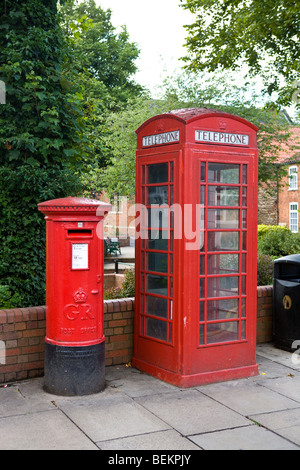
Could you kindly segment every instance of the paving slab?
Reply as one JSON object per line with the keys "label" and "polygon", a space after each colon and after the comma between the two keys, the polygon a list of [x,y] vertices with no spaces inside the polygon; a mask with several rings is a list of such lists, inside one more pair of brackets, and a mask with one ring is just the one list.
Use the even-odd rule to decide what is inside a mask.
{"label": "paving slab", "polygon": [[56,404],[69,418],[79,426],[81,430],[95,442],[100,441],[120,438],[169,429],[171,427],[126,395],[121,393],[115,394],[111,396],[99,394],[95,395],[87,400],[75,400],[57,399]]}
{"label": "paving slab", "polygon": [[288,376],[274,379],[263,382],[262,385],[267,388],[274,391],[279,394],[283,395],[296,401],[300,403],[300,375],[289,374]]}
{"label": "paving slab", "polygon": [[133,450],[131,449],[140,450],[167,451],[169,450],[174,451],[200,450],[199,446],[194,443],[189,439],[184,437],[179,433],[171,429],[170,430],[153,433],[138,435],[126,438],[107,441],[97,443],[97,444],[101,450]]}
{"label": "paving slab", "polygon": [[297,402],[285,396],[267,388],[250,379],[243,379],[241,380],[214,384],[199,388],[201,392],[229,408],[244,416],[266,412],[278,411],[285,409],[291,409],[300,407],[300,403]]}
{"label": "paving slab", "polygon": [[81,432],[81,430],[73,423],[59,410],[55,409],[51,411],[37,412],[14,416],[0,418],[0,450],[97,450],[97,446]]}
{"label": "paving slab", "polygon": [[249,420],[206,396],[197,390],[181,390],[164,394],[160,394],[144,397],[136,398],[137,402],[184,436],[221,429],[246,426],[252,423]]}
{"label": "paving slab", "polygon": [[189,438],[204,450],[300,450],[297,446],[278,436],[270,431],[255,425],[242,428],[229,429],[221,431],[189,437]]}
{"label": "paving slab", "polygon": [[268,359],[274,363],[280,364],[293,369],[300,372],[300,361],[293,361],[293,353],[280,349],[276,347],[271,343],[266,343],[264,344],[259,344],[256,348],[256,352],[258,356],[262,356]]}
{"label": "paving slab", "polygon": [[161,381],[154,377],[148,375],[134,368],[130,367],[118,366],[120,367],[109,367],[106,373],[106,380],[107,386],[116,388],[118,390],[133,398],[136,397],[149,395],[163,393],[168,393],[171,391],[178,390],[178,388],[165,382]]}
{"label": "paving slab", "polygon": [[[60,397],[46,393],[43,389],[43,379],[32,379],[0,388],[0,449],[57,450],[89,449],[112,451],[120,450],[179,451],[189,451],[205,449],[296,449],[300,450],[300,368],[292,362],[290,353],[275,348],[268,344],[258,346],[259,375],[250,378],[183,389],[175,387],[130,367],[118,366],[106,368],[106,389],[101,393],[83,397]],[[99,459],[106,457],[103,451]]]}
{"label": "paving slab", "polygon": [[300,409],[294,409],[292,410],[285,410],[272,413],[268,413],[250,416],[252,420],[282,436],[296,444],[300,446]]}
{"label": "paving slab", "polygon": [[39,393],[35,396],[31,396],[25,397],[22,393],[21,388],[22,388],[21,384],[19,385],[12,385],[5,388],[0,388],[0,417],[4,417],[16,415],[21,415],[25,413],[31,413],[49,410],[53,410],[53,405],[50,400],[42,400]]}
{"label": "paving slab", "polygon": [[292,366],[291,362],[287,362],[288,366],[281,363],[273,361],[261,355],[257,355],[257,362],[259,370],[259,375],[252,378],[253,381],[260,382],[264,382],[268,379],[279,378],[277,377],[287,376],[290,374],[300,374],[300,370],[296,371]]}

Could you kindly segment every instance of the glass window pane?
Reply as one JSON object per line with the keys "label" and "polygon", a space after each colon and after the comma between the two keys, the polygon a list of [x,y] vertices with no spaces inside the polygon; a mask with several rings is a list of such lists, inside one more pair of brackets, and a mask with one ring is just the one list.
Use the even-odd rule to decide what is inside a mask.
{"label": "glass window pane", "polygon": [[208,163],[208,182],[216,182],[228,184],[239,184],[240,180],[240,165],[220,163]]}
{"label": "glass window pane", "polygon": [[200,275],[205,275],[205,258],[202,254],[202,256],[200,256]]}
{"label": "glass window pane", "polygon": [[238,295],[239,291],[239,277],[218,277],[216,278],[207,278],[207,297],[225,297]]}
{"label": "glass window pane", "polygon": [[201,182],[205,182],[206,180],[206,164],[205,162],[201,162]]}
{"label": "glass window pane", "polygon": [[199,343],[200,345],[204,345],[205,343],[204,329],[204,325],[200,325],[199,330]]}
{"label": "glass window pane", "polygon": [[247,228],[247,210],[242,210],[242,228],[245,229]]}
{"label": "glass window pane", "polygon": [[174,176],[174,162],[170,162],[170,182],[173,182]]}
{"label": "glass window pane", "polygon": [[239,299],[223,299],[219,300],[207,301],[207,321],[220,320],[225,319],[238,318],[239,308]]}
{"label": "glass window pane", "polygon": [[243,165],[243,184],[247,184],[247,165]]}
{"label": "glass window pane", "polygon": [[204,301],[200,301],[199,304],[199,311],[200,309],[199,318],[200,322],[204,322],[205,318],[205,303]]}
{"label": "glass window pane", "polygon": [[207,223],[209,229],[221,228],[222,229],[230,229],[239,228],[239,216],[240,210],[220,209],[208,209],[208,218]]}
{"label": "glass window pane", "polygon": [[216,343],[221,343],[230,341],[234,341],[239,339],[238,328],[238,322],[222,322],[224,323],[210,324],[207,325],[207,344]]}
{"label": "glass window pane", "polygon": [[200,298],[204,298],[205,296],[205,278],[200,278]]}
{"label": "glass window pane", "polygon": [[207,274],[209,275],[218,274],[222,274],[239,273],[239,254],[220,254],[218,255],[208,255],[207,260]]}
{"label": "glass window pane", "polygon": [[147,315],[151,315],[161,317],[167,319],[167,299],[156,297],[150,296],[146,296],[146,303],[145,312]]}
{"label": "glass window pane", "polygon": [[201,205],[205,205],[205,186],[201,186],[200,189],[200,203]]}
{"label": "glass window pane", "polygon": [[239,251],[239,232],[208,232],[208,251]]}
{"label": "glass window pane", "polygon": [[149,251],[148,256],[148,270],[151,271],[166,273],[168,272],[168,254],[152,252],[150,253]]}
{"label": "glass window pane", "polygon": [[164,276],[152,275],[147,275],[146,278],[146,291],[150,293],[167,296],[168,294],[168,278]]}
{"label": "glass window pane", "polygon": [[159,206],[155,207],[154,205],[149,209],[148,210],[148,227],[151,228],[169,228],[169,213],[170,215],[169,207]]}
{"label": "glass window pane", "polygon": [[208,186],[208,206],[230,206],[235,207],[239,206],[239,187],[215,186]]}
{"label": "glass window pane", "polygon": [[246,339],[246,321],[242,321],[241,324],[241,339],[244,340]]}
{"label": "glass window pane", "polygon": [[168,243],[169,231],[167,230],[163,230],[153,229],[148,231],[148,239],[146,245],[148,249],[155,250],[164,251],[168,251]]}
{"label": "glass window pane", "polygon": [[148,178],[147,179],[147,183],[150,184],[163,183],[168,182],[168,164],[167,162],[165,163],[155,164],[147,166],[147,174]]}
{"label": "glass window pane", "polygon": [[163,321],[157,319],[151,318],[147,317],[149,318],[146,318],[146,330],[145,334],[150,337],[166,341],[167,339],[167,323]]}
{"label": "glass window pane", "polygon": [[246,273],[247,272],[246,269],[246,264],[247,256],[246,254],[242,254],[242,273]]}
{"label": "glass window pane", "polygon": [[247,206],[247,188],[245,187],[243,187],[242,192],[242,206]]}
{"label": "glass window pane", "polygon": [[157,205],[168,204],[168,186],[155,186],[153,187],[148,187],[148,198],[147,203],[148,205],[155,204]]}

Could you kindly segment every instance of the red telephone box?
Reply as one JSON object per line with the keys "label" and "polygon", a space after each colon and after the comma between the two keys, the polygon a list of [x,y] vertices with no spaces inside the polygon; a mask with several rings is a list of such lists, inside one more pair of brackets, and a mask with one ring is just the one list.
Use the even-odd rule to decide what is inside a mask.
{"label": "red telephone box", "polygon": [[103,266],[104,262],[103,243],[103,220],[106,213],[112,209],[110,205],[91,199],[70,197],[45,202],[38,204],[38,209],[45,214],[47,239],[46,254],[46,302],[47,306],[46,321],[45,356],[45,374],[44,387],[48,392],[60,395],[85,395],[101,391],[105,384],[105,358],[103,324]]}
{"label": "red telephone box", "polygon": [[184,109],[153,117],[145,122],[137,131],[136,195],[137,211],[136,260],[135,337],[134,366],[163,380],[184,387],[256,375],[258,371],[256,359],[257,239],[257,180],[258,174],[257,127],[243,119],[223,112],[205,109]]}

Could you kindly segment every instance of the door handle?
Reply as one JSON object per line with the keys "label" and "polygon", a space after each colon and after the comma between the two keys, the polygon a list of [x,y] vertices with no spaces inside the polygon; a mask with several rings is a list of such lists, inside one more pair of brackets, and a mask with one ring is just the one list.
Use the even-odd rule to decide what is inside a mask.
{"label": "door handle", "polygon": [[97,290],[93,290],[92,289],[91,294],[95,295],[99,294],[99,291]]}

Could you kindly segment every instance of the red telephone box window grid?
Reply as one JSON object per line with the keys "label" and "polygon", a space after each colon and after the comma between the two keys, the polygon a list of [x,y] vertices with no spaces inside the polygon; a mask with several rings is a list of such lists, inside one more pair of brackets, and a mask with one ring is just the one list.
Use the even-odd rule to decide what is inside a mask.
{"label": "red telephone box window grid", "polygon": [[142,165],[142,204],[146,209],[142,224],[141,275],[140,281],[141,285],[140,320],[140,334],[164,343],[173,344],[173,243],[174,231],[172,215],[169,209],[173,203],[174,180],[173,175],[174,170],[172,161],[161,163]]}
{"label": "red telephone box window grid", "polygon": [[200,162],[200,195],[201,221],[200,276],[199,329],[199,346],[201,346],[246,340],[246,303],[247,299],[246,286],[247,240],[247,164],[208,162]]}

